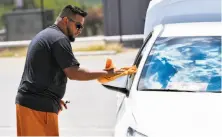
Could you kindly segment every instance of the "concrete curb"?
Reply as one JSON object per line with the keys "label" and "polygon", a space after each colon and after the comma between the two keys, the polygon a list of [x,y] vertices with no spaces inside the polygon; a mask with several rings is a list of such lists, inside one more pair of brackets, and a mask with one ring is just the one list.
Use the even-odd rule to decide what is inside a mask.
{"label": "concrete curb", "polygon": [[75,56],[92,56],[105,55],[114,55],[118,53],[115,51],[96,51],[82,52],[74,52],[76,51],[73,52]]}
{"label": "concrete curb", "polygon": [[[77,56],[95,56],[110,55],[115,55],[118,53],[115,51],[93,51],[81,52],[73,51],[74,55]],[[19,57],[15,55],[14,56],[6,57],[0,57],[1,58],[6,58],[15,57]]]}

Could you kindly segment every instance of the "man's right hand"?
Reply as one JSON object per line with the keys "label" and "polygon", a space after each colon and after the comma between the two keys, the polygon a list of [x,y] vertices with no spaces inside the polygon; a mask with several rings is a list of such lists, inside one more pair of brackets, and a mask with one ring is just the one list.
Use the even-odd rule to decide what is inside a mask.
{"label": "man's right hand", "polygon": [[123,70],[109,69],[111,70],[105,70],[108,72],[107,76],[111,77],[117,75],[118,75],[124,72]]}
{"label": "man's right hand", "polygon": [[123,70],[117,70],[113,69],[100,71],[90,71],[82,68],[76,67],[68,67],[70,68],[65,68],[64,71],[66,75],[70,80],[74,80],[85,81],[97,79],[101,77],[107,76],[110,77],[117,75],[123,72]]}

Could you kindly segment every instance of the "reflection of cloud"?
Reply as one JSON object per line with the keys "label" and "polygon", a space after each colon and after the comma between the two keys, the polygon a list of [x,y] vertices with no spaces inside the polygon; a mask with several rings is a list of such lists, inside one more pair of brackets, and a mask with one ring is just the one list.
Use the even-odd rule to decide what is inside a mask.
{"label": "reflection of cloud", "polygon": [[[158,59],[165,57],[167,57],[168,60],[175,60],[176,58],[177,62],[179,58],[180,59],[184,58],[183,56],[184,52],[185,54],[186,52],[188,57],[190,53],[191,55],[191,48],[189,48],[189,46],[190,46],[194,43],[188,42],[187,43],[179,44],[168,45],[164,44],[167,46],[162,47],[164,46],[159,47],[159,45],[157,46],[156,47],[154,50],[158,51],[159,56],[156,58],[160,58]],[[182,52],[177,49],[185,47],[187,46],[188,48],[184,48]],[[165,50],[162,50],[163,49]]]}
{"label": "reflection of cloud", "polygon": [[165,44],[166,44],[166,42],[172,39],[174,39],[174,37],[169,37],[165,38],[161,38],[154,43],[158,45]]}
{"label": "reflection of cloud", "polygon": [[[161,88],[162,86],[160,82],[158,80],[158,73],[156,73],[152,76],[151,76],[148,82],[151,86],[152,84],[152,88]],[[145,85],[148,86],[150,85]]]}
{"label": "reflection of cloud", "polygon": [[140,86],[140,88],[149,88],[147,87],[155,89],[157,88],[157,89],[162,87],[161,83],[158,81],[158,73],[155,73],[155,74],[149,77],[149,79],[145,78],[147,77],[141,79],[140,85],[141,85],[145,86],[143,87]]}
{"label": "reflection of cloud", "polygon": [[184,68],[186,63],[187,64],[194,62],[193,61],[187,60],[179,60],[173,59],[175,60],[170,60],[169,62],[170,64],[174,64],[174,66],[176,66],[180,68]]}
{"label": "reflection of cloud", "polygon": [[194,38],[190,39],[190,41],[195,42],[199,42],[210,43],[214,40],[216,39],[209,37],[204,37],[202,38]]}
{"label": "reflection of cloud", "polygon": [[[222,72],[221,71],[221,64],[220,60],[216,60],[211,58],[209,58],[205,60],[197,60],[196,59],[195,64],[191,63],[188,63],[188,60],[182,61],[177,61],[179,62],[174,61],[173,63],[172,61],[170,62],[177,66],[178,66],[183,69],[183,70],[176,74],[172,80],[178,81],[183,80],[187,81],[191,81],[195,78],[200,78],[204,76],[207,77],[207,76],[212,77],[218,75],[220,76]],[[177,76],[177,75],[179,75],[178,79]],[[201,81],[200,79],[199,81]]]}
{"label": "reflection of cloud", "polygon": [[219,60],[221,60],[221,58],[217,57],[219,58],[215,58],[215,57],[220,56],[220,51],[221,53],[220,49],[215,49],[217,48],[209,50],[208,49],[207,55],[209,58],[213,58]]}
{"label": "reflection of cloud", "polygon": [[[167,39],[160,41],[161,45],[156,46],[152,49],[153,61],[146,63],[153,66],[159,64],[156,62],[160,61],[163,65],[167,61],[172,67],[177,69],[177,73],[171,77],[169,77],[171,82],[208,82],[214,77],[222,77],[221,50],[221,40],[216,37],[201,37],[199,38],[175,38],[176,40],[172,39]],[[151,70],[153,75],[147,74],[146,75],[145,79],[142,80],[145,87],[150,88],[161,88],[164,84],[158,76],[164,77],[168,77],[171,73],[160,69],[156,70]],[[166,41],[170,40],[170,42]],[[161,74],[166,73],[163,75]]]}

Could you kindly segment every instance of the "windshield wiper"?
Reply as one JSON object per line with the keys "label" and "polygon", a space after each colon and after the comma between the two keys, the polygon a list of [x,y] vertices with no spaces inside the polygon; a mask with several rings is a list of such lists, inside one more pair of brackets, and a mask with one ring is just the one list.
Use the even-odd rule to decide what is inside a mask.
{"label": "windshield wiper", "polygon": [[172,89],[138,89],[141,91],[161,91],[174,92],[199,92],[212,93],[221,93],[221,91],[198,91],[190,90],[186,90]]}

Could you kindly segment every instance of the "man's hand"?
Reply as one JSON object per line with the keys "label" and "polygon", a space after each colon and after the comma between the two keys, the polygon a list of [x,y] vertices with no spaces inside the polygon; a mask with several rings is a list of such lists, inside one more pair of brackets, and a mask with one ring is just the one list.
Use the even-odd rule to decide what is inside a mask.
{"label": "man's hand", "polygon": [[105,70],[108,72],[107,76],[110,77],[120,74],[124,72],[124,70],[119,69],[121,70],[111,69],[109,70]]}
{"label": "man's hand", "polygon": [[70,101],[68,101],[60,100],[61,112],[63,109],[63,108],[67,109],[67,103],[70,103]]}
{"label": "man's hand", "polygon": [[77,67],[68,67],[70,68],[65,68],[64,71],[66,75],[70,80],[74,80],[85,81],[98,79],[98,78],[107,76],[110,77],[120,74],[120,73],[124,71],[120,70],[116,70],[112,69],[111,70],[95,71],[90,71],[86,69]]}

